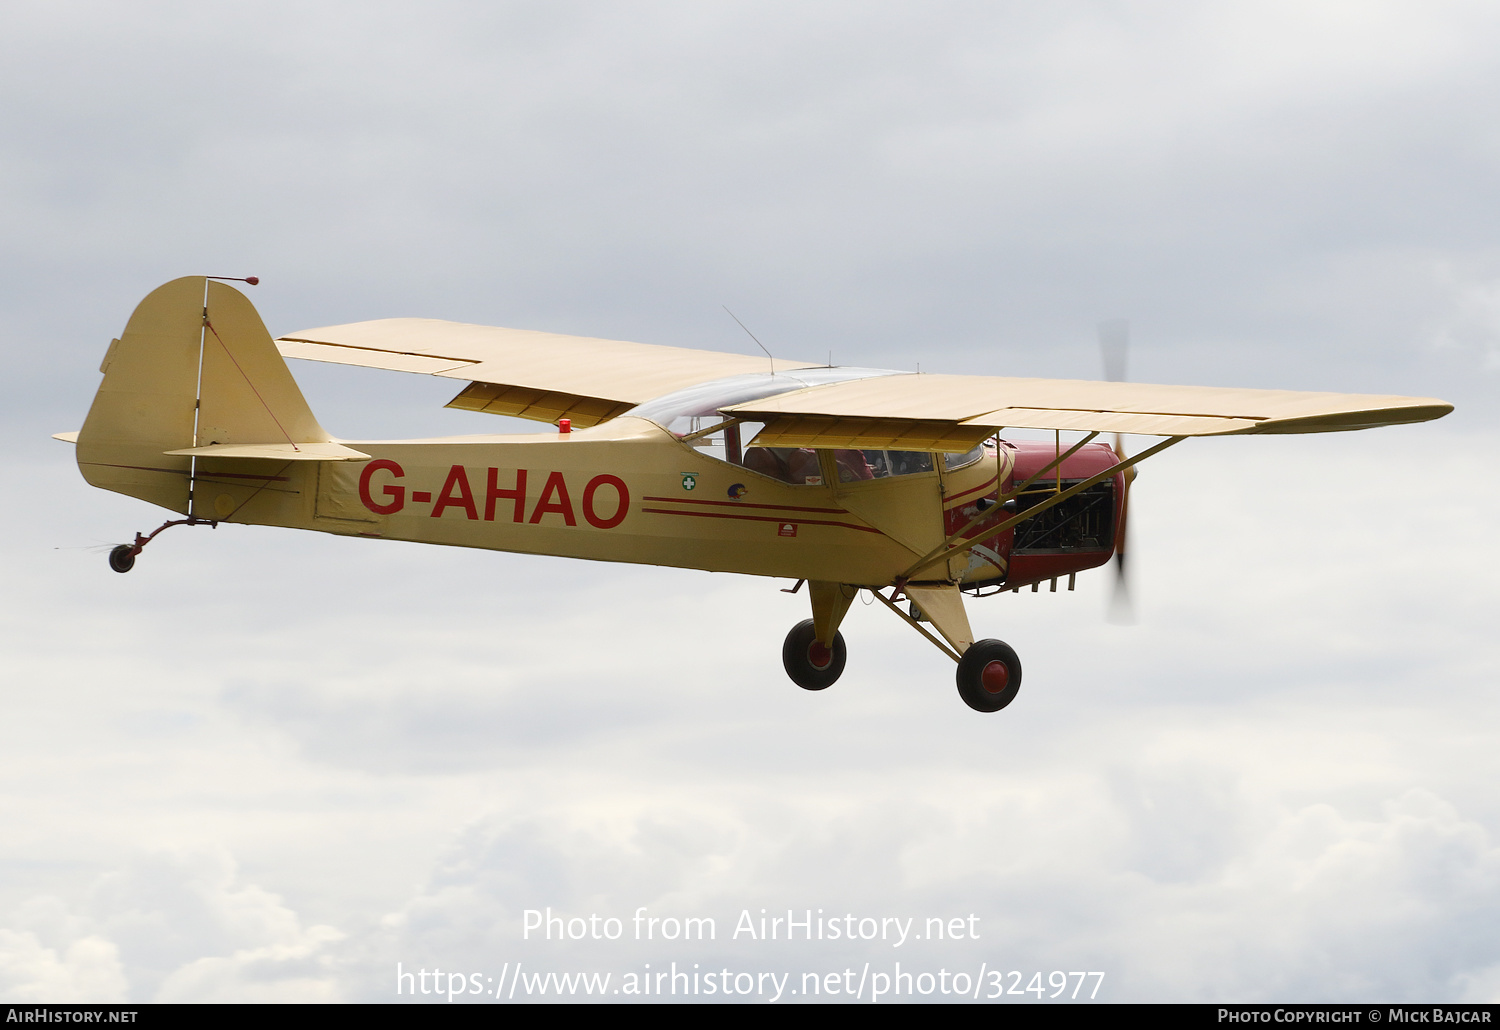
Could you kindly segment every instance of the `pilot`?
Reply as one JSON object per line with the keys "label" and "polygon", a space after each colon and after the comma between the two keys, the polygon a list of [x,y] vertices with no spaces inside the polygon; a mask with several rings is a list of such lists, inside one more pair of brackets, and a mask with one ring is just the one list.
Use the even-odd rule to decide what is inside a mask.
{"label": "pilot", "polygon": [[875,479],[874,471],[869,464],[863,452],[856,449],[839,449],[834,451],[834,456],[838,467],[840,482],[850,482]]}

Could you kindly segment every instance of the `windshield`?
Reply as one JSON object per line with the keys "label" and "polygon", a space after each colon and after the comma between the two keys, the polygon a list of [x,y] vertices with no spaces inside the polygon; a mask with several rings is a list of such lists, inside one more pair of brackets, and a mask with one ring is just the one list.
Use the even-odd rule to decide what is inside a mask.
{"label": "windshield", "polygon": [[[846,482],[934,472],[933,454],[927,452],[842,449],[830,450],[830,465],[812,448],[763,447],[752,443],[764,422],[739,420],[724,424],[723,408],[750,401],[819,385],[905,373],[882,369],[818,367],[777,373],[739,375],[704,383],[654,399],[624,413],[652,420],[678,437],[691,437],[691,446],[699,452],[769,478],[793,485],[820,485],[832,474]],[[739,482],[730,496],[739,499],[747,487]]]}
{"label": "windshield", "polygon": [[706,382],[656,398],[627,411],[625,415],[646,418],[679,435],[683,435],[699,428],[692,420],[718,415],[721,408],[749,401],[819,385],[901,373],[893,370],[847,367],[816,367],[774,373],[744,374]]}

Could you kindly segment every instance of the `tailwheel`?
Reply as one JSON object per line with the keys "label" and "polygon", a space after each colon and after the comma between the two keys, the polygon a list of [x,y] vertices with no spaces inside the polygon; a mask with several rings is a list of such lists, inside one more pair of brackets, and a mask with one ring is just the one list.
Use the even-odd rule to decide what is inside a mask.
{"label": "tailwheel", "polygon": [[186,519],[168,521],[147,535],[136,532],[134,543],[117,545],[109,552],[108,561],[112,570],[118,573],[128,573],[133,568],[136,558],[155,537],[167,529],[179,525],[207,525],[211,528],[217,528],[218,520],[201,519],[190,514]]}
{"label": "tailwheel", "polygon": [[842,634],[836,632],[832,646],[826,647],[817,641],[813,619],[808,619],[796,625],[786,637],[783,648],[783,663],[788,676],[799,686],[808,690],[822,690],[836,682],[844,669],[847,653]]}
{"label": "tailwheel", "polygon": [[975,641],[962,655],[957,672],[957,683],[959,694],[968,706],[979,712],[997,712],[1013,701],[1019,691],[1022,675],[1021,665],[1015,651],[1003,641],[992,639]]}

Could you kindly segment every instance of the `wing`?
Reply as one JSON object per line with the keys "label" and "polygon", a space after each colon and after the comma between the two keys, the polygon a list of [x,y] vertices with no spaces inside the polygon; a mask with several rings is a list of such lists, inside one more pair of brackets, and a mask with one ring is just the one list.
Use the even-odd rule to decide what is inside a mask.
{"label": "wing", "polygon": [[319,328],[290,334],[275,341],[283,356],[435,375],[471,382],[446,406],[547,421],[568,417],[580,428],[601,423],[643,402],[698,383],[739,374],[812,367],[814,363],[672,347],[424,319],[398,318]]}
{"label": "wing", "polygon": [[1303,433],[1352,430],[1435,419],[1453,410],[1451,404],[1429,398],[1157,385],[1111,382],[904,374],[855,380],[804,389],[726,408],[725,413],[766,424],[754,442],[762,446],[815,447],[879,447],[963,452],[1001,428],[1059,429],[1167,436],[1200,436],[1264,433]]}

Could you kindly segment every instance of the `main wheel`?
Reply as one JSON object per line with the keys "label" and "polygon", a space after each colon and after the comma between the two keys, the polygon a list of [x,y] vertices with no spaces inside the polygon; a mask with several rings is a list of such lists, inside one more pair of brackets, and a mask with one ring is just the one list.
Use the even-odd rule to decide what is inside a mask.
{"label": "main wheel", "polygon": [[825,647],[816,640],[813,620],[809,619],[796,625],[786,637],[783,648],[783,663],[788,676],[799,686],[808,690],[822,690],[836,682],[844,669],[847,654],[843,636],[836,632],[832,647]]}
{"label": "main wheel", "polygon": [[115,547],[111,550],[108,557],[110,568],[117,573],[128,573],[134,566],[136,554],[131,546],[122,544]]}
{"label": "main wheel", "polygon": [[968,706],[979,712],[996,712],[1010,704],[1018,693],[1022,676],[1021,664],[1014,650],[1002,640],[987,639],[974,642],[963,654],[957,670],[958,692]]}

